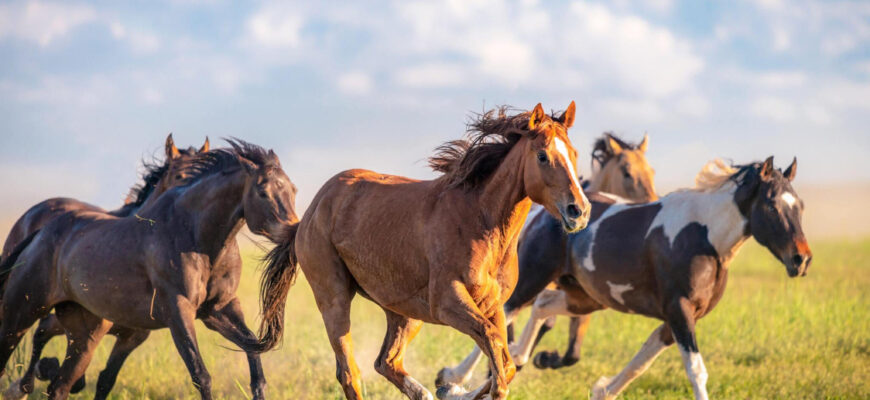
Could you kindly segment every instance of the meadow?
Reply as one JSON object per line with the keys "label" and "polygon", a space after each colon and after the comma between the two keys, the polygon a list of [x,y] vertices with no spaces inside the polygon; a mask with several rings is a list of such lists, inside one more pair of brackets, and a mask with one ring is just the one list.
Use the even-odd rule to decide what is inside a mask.
{"label": "meadow", "polygon": [[[708,387],[712,399],[853,399],[870,398],[870,239],[814,242],[814,262],[806,278],[789,280],[783,267],[764,249],[750,241],[730,266],[730,281],[723,299],[715,310],[697,324],[699,343],[710,376]],[[581,361],[572,367],[542,371],[528,365],[511,384],[511,399],[587,399],[591,385],[602,375],[614,376],[630,359],[659,322],[606,310],[595,315],[584,344]],[[277,399],[343,399],[334,375],[334,358],[311,293],[303,278],[291,291],[288,302],[287,327],[282,347],[262,356],[268,382],[267,397]],[[126,362],[111,397],[117,399],[169,399],[198,397],[167,330],[156,331]],[[357,360],[363,373],[364,390],[370,399],[398,399],[401,394],[372,368],[385,331],[384,315],[378,307],[359,296],[353,306],[352,329]],[[409,372],[434,392],[434,380],[439,368],[459,362],[473,346],[471,340],[447,327],[426,325],[409,347],[405,365]],[[246,357],[220,336],[198,323],[198,340],[218,398],[235,399],[248,398],[248,377]],[[623,399],[662,399],[691,398],[691,389],[676,348],[667,349],[647,373],[632,384],[623,395]],[[246,251],[245,275],[239,292],[251,327],[258,322],[257,290],[259,249]],[[102,369],[114,338],[105,338],[87,373],[88,388],[71,398],[92,398],[98,372]],[[562,318],[538,349],[565,348],[567,319]],[[18,377],[30,344],[26,343],[17,352],[0,382],[4,387]],[[57,338],[47,347],[45,355],[61,356],[66,341]],[[47,384],[40,382],[31,398],[41,398]],[[474,380],[475,385],[482,381],[486,373],[481,364]],[[520,318],[521,325],[528,316],[528,310]]]}

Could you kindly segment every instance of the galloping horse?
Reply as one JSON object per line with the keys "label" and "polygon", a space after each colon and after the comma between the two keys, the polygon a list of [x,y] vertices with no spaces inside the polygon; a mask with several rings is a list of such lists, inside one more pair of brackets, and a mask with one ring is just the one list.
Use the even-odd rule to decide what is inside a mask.
{"label": "galloping horse", "polygon": [[[0,327],[0,359],[5,363],[29,326],[54,308],[70,339],[66,359],[48,389],[50,398],[67,398],[71,386],[84,372],[98,342],[112,326],[112,322],[134,329],[168,328],[202,398],[211,398],[210,378],[202,362],[195,336],[193,320],[198,318],[240,347],[257,343],[256,336],[248,330],[235,293],[241,267],[235,236],[245,222],[252,232],[272,238],[297,219],[294,207],[295,190],[273,152],[238,140],[230,142],[233,150],[219,149],[196,155],[189,162],[194,171],[185,186],[173,188],[137,212],[137,217],[120,218],[92,211],[82,211],[63,214],[23,241],[0,266],[0,279],[5,280]],[[265,382],[258,356],[249,354],[254,395],[262,399]]]}
{"label": "galloping horse", "polygon": [[[84,211],[103,212],[120,217],[130,216],[150,199],[152,200],[170,188],[183,181],[186,176],[179,168],[183,161],[198,153],[208,152],[210,146],[208,137],[199,150],[191,147],[185,150],[177,148],[170,133],[165,142],[165,156],[163,164],[144,162],[143,183],[132,188],[121,208],[111,211],[105,211],[99,207],[70,198],[52,198],[41,202],[32,207],[16,221],[6,239],[3,250],[3,258],[8,257],[14,248],[27,237],[40,229],[51,220],[67,212],[74,211]],[[34,336],[30,363],[22,378],[10,386],[4,394],[5,398],[18,398],[33,392],[34,386],[34,377],[49,379],[56,374],[60,364],[56,358],[40,359],[42,351],[51,338],[66,333],[54,313],[40,320]],[[109,333],[118,337],[108,361],[106,370],[101,373],[96,398],[100,399],[105,397],[101,392],[108,393],[124,360],[131,350],[148,336],[148,331],[131,330],[120,326],[114,326]],[[85,387],[84,375],[72,388],[71,392],[76,393]]]}
{"label": "galloping horse", "polygon": [[589,205],[576,176],[576,154],[566,134],[574,120],[575,106],[573,102],[559,118],[547,116],[539,103],[532,111],[510,116],[492,110],[470,124],[469,139],[450,142],[442,146],[429,164],[444,175],[429,182],[357,169],[339,173],[321,187],[298,226],[291,227],[284,242],[271,253],[263,284],[263,349],[274,347],[281,334],[285,296],[296,272],[297,259],[312,289],[336,357],[337,377],[348,399],[362,399],[360,374],[352,353],[350,330],[350,306],[356,292],[380,305],[387,317],[387,334],[374,368],[411,399],[432,399],[431,393],[403,369],[404,349],[425,322],[449,325],[472,337],[491,360],[492,381],[464,397],[458,388],[439,387],[439,398],[480,398],[487,392],[495,399],[504,399],[515,369],[507,349],[503,303],[517,282],[516,242],[533,200],[544,205],[566,231],[573,232],[586,227]]}
{"label": "galloping horse", "polygon": [[[695,323],[712,310],[724,294],[729,262],[747,239],[753,237],[783,263],[790,277],[804,276],[813,258],[801,226],[801,217],[804,205],[790,184],[796,174],[796,160],[783,172],[774,168],[771,156],[764,162],[731,167],[718,160],[707,164],[696,179],[696,188],[676,191],[655,202],[632,204],[596,194],[589,195],[593,200],[592,221],[587,230],[567,237],[569,250],[560,257],[550,258],[538,267],[560,271],[570,279],[560,279],[561,290],[546,290],[537,297],[530,319],[514,351],[518,358],[528,357],[538,330],[547,318],[558,314],[582,315],[606,308],[655,318],[663,321],[623,371],[613,379],[603,378],[593,387],[593,399],[610,399],[615,397],[634,379],[644,372],[661,352],[676,341],[683,358],[686,371],[697,399],[707,399],[706,383],[708,375],[696,342]],[[545,246],[550,237],[538,236],[520,249],[521,253],[537,246]],[[545,224],[552,226],[559,221],[545,219]]]}
{"label": "galloping horse", "polygon": [[[593,169],[598,163],[598,170],[589,181],[584,181],[583,186],[587,192],[602,191],[637,202],[655,201],[658,197],[654,189],[654,172],[645,157],[649,142],[647,134],[639,145],[633,145],[624,141],[610,132],[606,132],[594,142],[592,153]],[[507,322],[509,341],[513,342],[513,321],[521,309],[530,305],[539,293],[559,278],[557,271],[536,268],[541,259],[548,259],[565,251],[564,240],[559,239],[564,236],[560,228],[555,231],[542,230],[538,221],[545,217],[540,208],[533,206],[519,239],[520,249],[528,238],[540,235],[555,236],[555,240],[549,241],[543,246],[533,248],[531,252],[519,252],[519,274],[516,288],[504,306]],[[562,358],[555,352],[535,359],[537,367],[557,368],[575,364],[579,359],[580,345],[591,318],[587,316],[572,316],[569,328],[569,340],[568,349]],[[475,367],[482,357],[480,349],[476,347],[457,367],[442,369],[439,373],[439,380],[459,385],[469,382]],[[555,324],[554,317],[547,320],[537,340]],[[513,359],[519,368],[526,363],[525,359]]]}

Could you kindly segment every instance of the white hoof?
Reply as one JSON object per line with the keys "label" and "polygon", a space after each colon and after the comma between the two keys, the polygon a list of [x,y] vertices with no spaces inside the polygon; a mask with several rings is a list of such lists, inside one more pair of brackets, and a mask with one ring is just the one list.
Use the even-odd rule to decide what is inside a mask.
{"label": "white hoof", "polygon": [[21,380],[19,379],[12,383],[10,387],[3,392],[3,400],[19,400],[23,399],[28,395],[21,388]]}
{"label": "white hoof", "polygon": [[612,380],[612,378],[608,377],[600,377],[593,386],[592,391],[592,400],[607,400],[614,399],[616,396],[613,394],[608,393],[607,387]]}
{"label": "white hoof", "polygon": [[436,394],[437,398],[443,400],[452,400],[460,398],[468,392],[465,389],[458,385],[449,383],[442,386],[438,387]]}

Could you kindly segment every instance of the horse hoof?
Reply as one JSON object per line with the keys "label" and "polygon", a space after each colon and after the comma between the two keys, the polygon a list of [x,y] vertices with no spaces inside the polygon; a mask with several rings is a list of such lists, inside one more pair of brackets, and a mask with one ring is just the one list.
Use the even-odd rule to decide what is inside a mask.
{"label": "horse hoof", "polygon": [[83,376],[78,380],[77,380],[70,390],[70,393],[74,394],[79,392],[83,390],[85,388],[86,384],[85,377]]}
{"label": "horse hoof", "polygon": [[591,400],[607,400],[614,399],[616,396],[613,394],[608,393],[607,387],[613,378],[607,377],[601,377],[593,386]]}
{"label": "horse hoof", "polygon": [[555,361],[561,359],[557,351],[542,351],[537,353],[533,359],[533,364],[536,368],[541,369],[555,368]]}
{"label": "horse hoof", "polygon": [[7,390],[3,392],[3,400],[17,400],[24,399],[28,394],[22,388],[21,380],[20,379],[13,382]]}
{"label": "horse hoof", "polygon": [[462,395],[467,392],[458,385],[447,383],[449,384],[439,385],[436,391],[436,396],[438,399],[445,400],[452,399]]}
{"label": "horse hoof", "polygon": [[47,381],[52,379],[58,375],[60,367],[59,359],[52,357],[40,359],[37,363],[35,373],[36,378],[40,380]]}

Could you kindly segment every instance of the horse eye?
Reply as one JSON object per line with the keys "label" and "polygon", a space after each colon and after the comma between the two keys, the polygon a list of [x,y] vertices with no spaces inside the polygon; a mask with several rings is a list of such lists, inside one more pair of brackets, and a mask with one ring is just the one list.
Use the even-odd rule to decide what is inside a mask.
{"label": "horse eye", "polygon": [[543,163],[547,163],[549,161],[547,153],[544,151],[539,151],[537,154],[537,158],[539,162]]}
{"label": "horse eye", "polygon": [[266,192],[261,190],[262,191],[258,191],[258,195],[262,198],[266,198],[267,197],[267,193]]}
{"label": "horse eye", "polygon": [[623,175],[625,179],[630,179],[631,177],[630,173],[627,171],[623,171]]}

